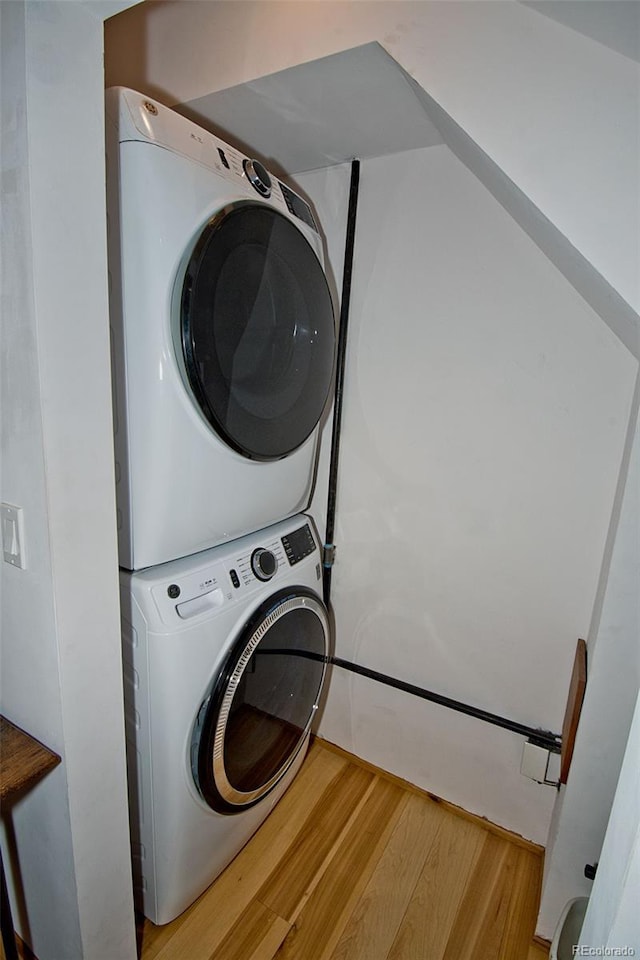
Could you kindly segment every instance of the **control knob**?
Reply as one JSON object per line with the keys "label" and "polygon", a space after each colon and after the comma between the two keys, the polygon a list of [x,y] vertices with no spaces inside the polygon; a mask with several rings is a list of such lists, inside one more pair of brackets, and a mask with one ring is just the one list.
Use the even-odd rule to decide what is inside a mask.
{"label": "control knob", "polygon": [[274,554],[270,550],[262,548],[257,548],[253,553],[251,557],[251,567],[253,572],[258,579],[262,581],[268,581],[273,577],[277,569],[277,560]]}
{"label": "control knob", "polygon": [[245,159],[243,163],[244,170],[247,177],[254,188],[263,197],[268,198],[271,194],[271,188],[272,184],[270,175],[262,164],[258,161],[254,159]]}

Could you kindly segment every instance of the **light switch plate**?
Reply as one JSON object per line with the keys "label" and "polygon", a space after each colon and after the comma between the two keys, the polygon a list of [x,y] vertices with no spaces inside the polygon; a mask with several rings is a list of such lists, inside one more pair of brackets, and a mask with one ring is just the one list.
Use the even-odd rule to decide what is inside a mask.
{"label": "light switch plate", "polygon": [[6,562],[21,569],[25,569],[26,565],[23,511],[21,507],[3,502],[0,506],[0,519],[2,534],[3,557]]}

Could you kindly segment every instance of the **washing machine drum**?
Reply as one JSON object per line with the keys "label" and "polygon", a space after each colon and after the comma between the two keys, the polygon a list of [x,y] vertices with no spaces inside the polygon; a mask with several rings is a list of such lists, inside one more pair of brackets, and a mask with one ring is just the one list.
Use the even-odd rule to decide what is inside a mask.
{"label": "washing machine drum", "polygon": [[181,346],[188,385],[205,419],[229,446],[250,459],[266,461],[284,457],[302,445],[316,427],[327,400],[333,369],[335,346],[335,326],[331,298],[322,266],[308,241],[286,216],[260,203],[244,202],[229,206],[206,225],[195,246],[184,275],[180,313]]}
{"label": "washing machine drum", "polygon": [[286,589],[274,594],[260,606],[241,631],[197,717],[192,737],[191,762],[194,779],[201,795],[211,808],[222,813],[237,813],[257,803],[277,785],[306,743],[321,693],[329,645],[329,624],[325,606],[316,594],[304,587]]}

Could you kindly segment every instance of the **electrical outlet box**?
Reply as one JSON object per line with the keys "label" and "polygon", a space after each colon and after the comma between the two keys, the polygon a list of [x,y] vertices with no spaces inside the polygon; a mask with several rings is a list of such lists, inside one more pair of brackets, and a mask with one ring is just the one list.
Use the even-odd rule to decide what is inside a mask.
{"label": "electrical outlet box", "polygon": [[534,780],[540,783],[545,783],[549,754],[549,750],[537,745],[531,741],[527,741],[524,745],[521,764],[521,774]]}
{"label": "electrical outlet box", "polygon": [[558,787],[560,778],[560,752],[538,743],[533,739],[529,739],[524,746],[521,764],[521,774],[539,783]]}
{"label": "electrical outlet box", "polygon": [[8,563],[21,569],[25,569],[26,565],[23,508],[3,502],[0,506],[0,518],[2,537],[3,559]]}
{"label": "electrical outlet box", "polygon": [[550,752],[547,766],[546,781],[557,785],[560,781],[561,771],[561,756],[560,752]]}

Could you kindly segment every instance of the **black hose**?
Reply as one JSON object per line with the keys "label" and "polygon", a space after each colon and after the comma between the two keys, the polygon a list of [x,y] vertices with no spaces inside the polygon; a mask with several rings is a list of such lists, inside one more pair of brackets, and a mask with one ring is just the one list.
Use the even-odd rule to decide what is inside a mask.
{"label": "black hose", "polygon": [[328,607],[330,600],[332,570],[335,552],[334,537],[339,456],[347,339],[354,250],[360,167],[360,160],[354,159],[351,165],[351,175],[346,234],[340,318],[337,351],[335,392],[329,476],[325,541],[323,553],[323,590],[324,602]]}
{"label": "black hose", "polygon": [[534,740],[539,745],[554,752],[558,752],[561,744],[561,736],[550,731],[531,727],[462,702],[428,690],[349,661],[333,657],[325,657],[326,661],[339,667],[413,695],[483,721],[500,727]]}
{"label": "black hose", "polygon": [[537,745],[552,752],[559,753],[562,745],[562,736],[545,729],[532,727],[490,712],[382,673],[361,665],[333,656],[320,654],[309,650],[290,648],[273,648],[264,650],[257,648],[255,655],[278,656],[295,656],[305,659],[332,665],[417,697],[510,731],[530,739]]}

